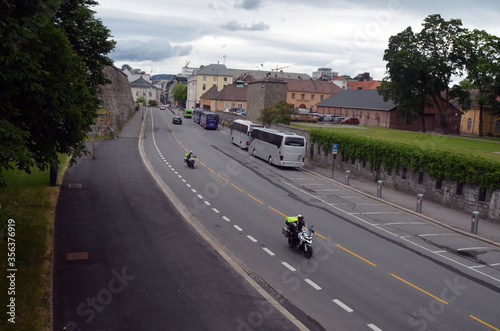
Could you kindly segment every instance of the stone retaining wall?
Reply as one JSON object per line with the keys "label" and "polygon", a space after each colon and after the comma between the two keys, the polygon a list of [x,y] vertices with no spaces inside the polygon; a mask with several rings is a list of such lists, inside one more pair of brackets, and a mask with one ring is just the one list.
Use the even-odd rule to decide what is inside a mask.
{"label": "stone retaining wall", "polygon": [[112,130],[115,134],[120,131],[123,126],[126,122],[136,111],[135,106],[127,76],[115,67],[109,66],[104,69],[104,72],[109,79],[113,82],[102,87],[101,98],[103,102],[101,106],[101,110],[96,120],[95,131],[96,135],[101,136],[109,135]]}

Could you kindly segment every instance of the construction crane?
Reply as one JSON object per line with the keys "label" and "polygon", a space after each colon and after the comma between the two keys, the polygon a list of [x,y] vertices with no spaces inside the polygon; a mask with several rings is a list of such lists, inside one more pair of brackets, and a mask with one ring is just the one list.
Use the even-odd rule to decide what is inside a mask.
{"label": "construction crane", "polygon": [[184,67],[184,68],[188,68],[187,67],[190,63],[190,61],[186,61],[186,63]]}
{"label": "construction crane", "polygon": [[285,66],[283,67],[278,67],[270,69],[273,71],[283,70],[282,69],[290,67],[291,66]]}

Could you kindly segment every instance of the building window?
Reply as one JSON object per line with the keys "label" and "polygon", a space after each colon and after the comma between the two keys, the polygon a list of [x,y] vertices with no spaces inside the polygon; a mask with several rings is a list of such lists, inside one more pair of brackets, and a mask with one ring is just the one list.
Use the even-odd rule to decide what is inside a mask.
{"label": "building window", "polygon": [[228,81],[226,76],[225,78],[224,76],[223,81],[226,82]]}
{"label": "building window", "polygon": [[311,94],[311,100],[314,100],[315,99],[315,95],[313,94]]}
{"label": "building window", "polygon": [[136,96],[139,96],[139,91],[136,91]]}
{"label": "building window", "polygon": [[149,97],[152,97],[152,92],[149,92]]}
{"label": "building window", "polygon": [[472,120],[470,117],[467,121],[467,130],[470,131],[472,127]]}
{"label": "building window", "polygon": [[237,103],[237,107],[243,109],[243,104],[241,103]]}
{"label": "building window", "polygon": [[359,119],[362,119],[363,115],[362,111],[361,113],[360,111]]}
{"label": "building window", "polygon": [[295,99],[295,93],[292,93],[292,99]]}
{"label": "building window", "polygon": [[495,126],[495,133],[500,133],[500,120],[497,120]]}
{"label": "building window", "polygon": [[303,92],[301,95],[301,100],[305,100],[305,95]]}
{"label": "building window", "polygon": [[206,85],[205,82],[202,86],[202,90],[206,90]]}
{"label": "building window", "polygon": [[324,99],[324,95],[321,95],[320,98],[321,101],[325,100]]}
{"label": "building window", "polygon": [[230,107],[230,102],[224,102],[224,107],[225,109],[229,109]]}
{"label": "building window", "polygon": [[207,77],[205,76],[203,76],[203,81],[206,81]]}
{"label": "building window", "polygon": [[463,192],[463,183],[458,183],[457,181],[456,194],[457,195],[461,196]]}

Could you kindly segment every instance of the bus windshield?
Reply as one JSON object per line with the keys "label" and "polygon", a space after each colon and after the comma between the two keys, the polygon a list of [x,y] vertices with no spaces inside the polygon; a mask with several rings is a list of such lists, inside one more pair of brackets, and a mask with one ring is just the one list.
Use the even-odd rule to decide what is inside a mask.
{"label": "bus windshield", "polygon": [[301,137],[286,137],[285,141],[285,145],[290,146],[304,146],[305,144],[305,142],[303,138]]}

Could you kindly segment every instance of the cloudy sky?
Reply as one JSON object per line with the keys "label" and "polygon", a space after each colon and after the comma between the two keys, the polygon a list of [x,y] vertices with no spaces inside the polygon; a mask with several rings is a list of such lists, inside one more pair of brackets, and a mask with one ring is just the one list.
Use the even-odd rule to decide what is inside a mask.
{"label": "cloudy sky", "polygon": [[118,67],[126,64],[153,74],[177,74],[189,61],[189,67],[219,63],[235,69],[268,70],[281,67],[286,72],[306,73],[310,75],[320,67],[329,67],[340,74],[353,76],[367,71],[376,79],[383,79],[385,71],[385,63],[382,59],[389,37],[402,31],[410,25],[416,32],[420,31],[422,22],[428,15],[439,14],[445,19],[461,19],[464,27],[470,29],[481,29],[500,37],[500,2],[496,0],[474,1],[384,0],[378,1],[360,0],[354,1],[336,0],[211,0],[98,0],[99,6],[93,8],[117,42],[116,50],[109,55]]}

